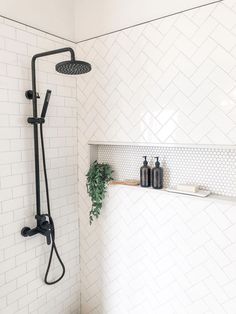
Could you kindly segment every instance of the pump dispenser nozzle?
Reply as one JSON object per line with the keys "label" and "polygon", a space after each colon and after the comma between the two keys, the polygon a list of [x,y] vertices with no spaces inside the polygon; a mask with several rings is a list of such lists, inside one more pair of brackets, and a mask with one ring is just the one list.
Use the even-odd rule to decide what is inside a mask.
{"label": "pump dispenser nozzle", "polygon": [[147,156],[143,156],[144,160],[143,165],[147,166],[148,164],[147,160]]}
{"label": "pump dispenser nozzle", "polygon": [[152,187],[155,189],[162,189],[163,187],[163,169],[164,168],[160,167],[159,157],[155,157],[156,160],[155,164],[155,166],[152,170]]}
{"label": "pump dispenser nozzle", "polygon": [[151,183],[151,169],[148,165],[147,156],[143,156],[144,160],[143,162],[143,166],[140,169],[140,185],[143,187],[150,187]]}
{"label": "pump dispenser nozzle", "polygon": [[155,165],[158,169],[160,166],[159,157],[155,157],[156,160]]}

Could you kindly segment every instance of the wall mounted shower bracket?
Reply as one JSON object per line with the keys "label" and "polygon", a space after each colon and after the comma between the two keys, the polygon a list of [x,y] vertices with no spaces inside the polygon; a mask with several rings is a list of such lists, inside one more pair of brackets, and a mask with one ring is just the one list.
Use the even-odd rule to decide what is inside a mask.
{"label": "wall mounted shower bracket", "polygon": [[28,123],[31,124],[40,124],[45,123],[45,119],[41,117],[36,118],[32,117],[29,117],[27,120]]}
{"label": "wall mounted shower bracket", "polygon": [[[25,93],[26,98],[30,100],[34,99],[33,98],[33,91],[31,90],[27,90]],[[36,94],[36,98],[40,98],[38,91]]]}

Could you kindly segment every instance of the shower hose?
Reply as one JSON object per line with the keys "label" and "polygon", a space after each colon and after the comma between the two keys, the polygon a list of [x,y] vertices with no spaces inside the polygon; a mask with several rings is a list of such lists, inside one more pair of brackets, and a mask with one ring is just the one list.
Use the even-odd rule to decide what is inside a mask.
{"label": "shower hose", "polygon": [[[47,172],[46,162],[45,151],[44,142],[43,129],[43,125],[44,124],[40,123],[40,132],[41,144],[42,152],[43,168],[45,183],[46,191],[47,209],[47,213],[46,215],[48,216],[49,222],[51,225],[51,247],[49,259],[44,279],[44,281],[47,285],[51,285],[55,284],[61,280],[64,277],[65,273],[65,267],[58,252],[55,241],[55,231],[54,224],[53,220],[51,216],[50,200],[49,193],[48,181]],[[61,265],[62,269],[62,273],[60,277],[54,281],[49,282],[48,280],[48,276],[52,261],[53,255],[54,251],[56,255],[58,260]]]}

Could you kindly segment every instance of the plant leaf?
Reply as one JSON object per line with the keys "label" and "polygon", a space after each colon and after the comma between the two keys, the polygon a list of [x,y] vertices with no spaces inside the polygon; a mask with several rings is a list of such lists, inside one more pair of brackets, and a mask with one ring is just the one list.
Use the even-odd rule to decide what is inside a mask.
{"label": "plant leaf", "polygon": [[98,163],[96,160],[90,167],[88,173],[86,174],[87,178],[87,191],[91,199],[92,205],[92,207],[89,213],[89,217],[90,223],[91,225],[94,220],[93,217],[98,218],[101,212],[103,199],[104,199],[107,188],[108,183],[113,179],[112,175],[113,171],[110,165],[105,163]]}

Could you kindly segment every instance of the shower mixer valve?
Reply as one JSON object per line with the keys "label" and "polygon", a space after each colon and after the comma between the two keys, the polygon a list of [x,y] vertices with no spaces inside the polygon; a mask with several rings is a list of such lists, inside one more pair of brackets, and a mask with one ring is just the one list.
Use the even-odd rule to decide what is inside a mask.
{"label": "shower mixer valve", "polygon": [[22,228],[21,233],[22,236],[27,237],[32,236],[39,233],[40,234],[44,235],[46,237],[47,243],[49,246],[51,243],[51,237],[53,230],[53,225],[47,219],[48,215],[42,214],[40,215],[36,215],[35,217],[37,221],[37,225],[36,227],[31,229],[32,228],[26,227]]}

